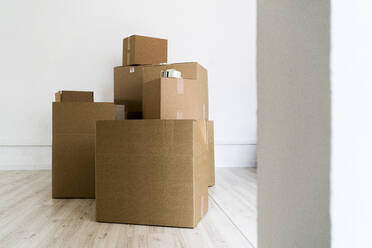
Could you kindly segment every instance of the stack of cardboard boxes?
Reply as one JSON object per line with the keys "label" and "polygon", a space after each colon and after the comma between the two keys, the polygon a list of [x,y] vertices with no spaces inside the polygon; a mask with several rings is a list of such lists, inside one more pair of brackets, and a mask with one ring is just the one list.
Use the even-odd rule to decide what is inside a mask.
{"label": "stack of cardboard boxes", "polygon": [[[185,227],[194,227],[208,211],[208,186],[214,185],[214,151],[213,122],[208,120],[208,81],[207,70],[195,62],[172,64],[167,64],[167,40],[134,35],[123,40],[123,66],[114,67],[114,103],[93,103],[93,92],[58,92],[53,107],[53,198],[96,198],[96,221]],[[181,73],[181,77],[163,77],[162,72],[173,69]]]}

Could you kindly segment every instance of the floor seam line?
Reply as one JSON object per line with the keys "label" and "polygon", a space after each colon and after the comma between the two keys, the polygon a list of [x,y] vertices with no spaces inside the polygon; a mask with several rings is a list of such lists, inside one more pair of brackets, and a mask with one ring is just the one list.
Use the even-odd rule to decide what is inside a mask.
{"label": "floor seam line", "polygon": [[217,201],[218,200],[214,199],[212,195],[208,192],[209,197],[212,199],[217,206],[228,219],[239,232],[248,242],[251,246],[252,248],[256,248],[249,239],[242,231],[234,222],[231,218],[222,207]]}

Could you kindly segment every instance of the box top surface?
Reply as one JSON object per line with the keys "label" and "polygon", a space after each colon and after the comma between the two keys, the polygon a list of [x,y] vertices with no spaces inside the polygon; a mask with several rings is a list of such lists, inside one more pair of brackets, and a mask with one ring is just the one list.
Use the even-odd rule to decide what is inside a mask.
{"label": "box top surface", "polygon": [[144,38],[151,39],[166,40],[167,42],[167,39],[154,37],[148,36],[146,36],[134,34],[135,35],[132,35],[128,37],[127,37],[124,39],[131,38]]}
{"label": "box top surface", "polygon": [[196,62],[179,62],[177,63],[164,63],[157,65],[138,65],[120,66],[115,66],[114,69],[117,68],[128,69],[132,67],[137,68],[155,67],[168,66],[174,66],[191,65],[195,65],[199,66],[203,69],[206,70],[200,63]]}

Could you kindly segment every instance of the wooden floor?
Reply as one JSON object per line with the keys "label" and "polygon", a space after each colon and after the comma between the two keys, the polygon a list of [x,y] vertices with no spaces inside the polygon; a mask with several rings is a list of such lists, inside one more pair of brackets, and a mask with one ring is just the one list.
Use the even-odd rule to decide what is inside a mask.
{"label": "wooden floor", "polygon": [[0,171],[0,247],[118,247],[149,247],[153,248],[202,247],[231,247],[235,248],[244,247],[256,247],[256,170],[245,168],[216,168],[216,186],[209,188],[209,211],[195,229],[159,227],[138,225],[113,224],[99,223],[95,222],[95,200],[71,199],[67,200],[51,198],[51,171]]}

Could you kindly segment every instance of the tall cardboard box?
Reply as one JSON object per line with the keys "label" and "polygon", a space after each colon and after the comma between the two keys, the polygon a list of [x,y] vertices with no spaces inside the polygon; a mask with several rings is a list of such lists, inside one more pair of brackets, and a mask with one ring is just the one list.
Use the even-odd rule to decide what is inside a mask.
{"label": "tall cardboard box", "polygon": [[110,222],[182,227],[194,227],[207,212],[208,208],[208,186],[209,172],[207,134],[205,121],[179,120],[126,120],[124,121],[97,121],[96,136],[96,220],[102,222]]}
{"label": "tall cardboard box", "polygon": [[[125,104],[127,113],[134,115],[139,119],[142,115],[142,98],[143,84],[150,81],[160,79],[161,71],[169,69],[175,69],[181,72],[184,79],[199,80],[202,84],[204,89],[203,91],[205,95],[204,98],[208,99],[208,73],[206,69],[196,62],[189,62],[185,63],[181,63],[162,65],[139,66],[117,67],[114,68],[114,102],[117,104]],[[205,114],[208,118],[208,105],[205,106]]]}
{"label": "tall cardboard box", "polygon": [[204,91],[208,89],[201,81],[197,80],[178,78],[164,78],[163,77],[144,83],[143,88],[143,115],[144,119],[160,119],[165,120],[182,119],[207,120],[208,95]]}
{"label": "tall cardboard box", "polygon": [[208,121],[207,124],[207,129],[208,145],[209,163],[209,186],[214,186],[215,184],[215,166],[214,147],[214,122],[212,121]]}
{"label": "tall cardboard box", "polygon": [[136,65],[154,64],[167,63],[167,40],[163,39],[150,37],[137,35],[133,35],[124,39],[123,40],[123,66]]}
{"label": "tall cardboard box", "polygon": [[52,109],[52,196],[55,198],[95,198],[95,136],[96,120],[114,120],[116,111],[114,103],[73,102],[54,102]]}

